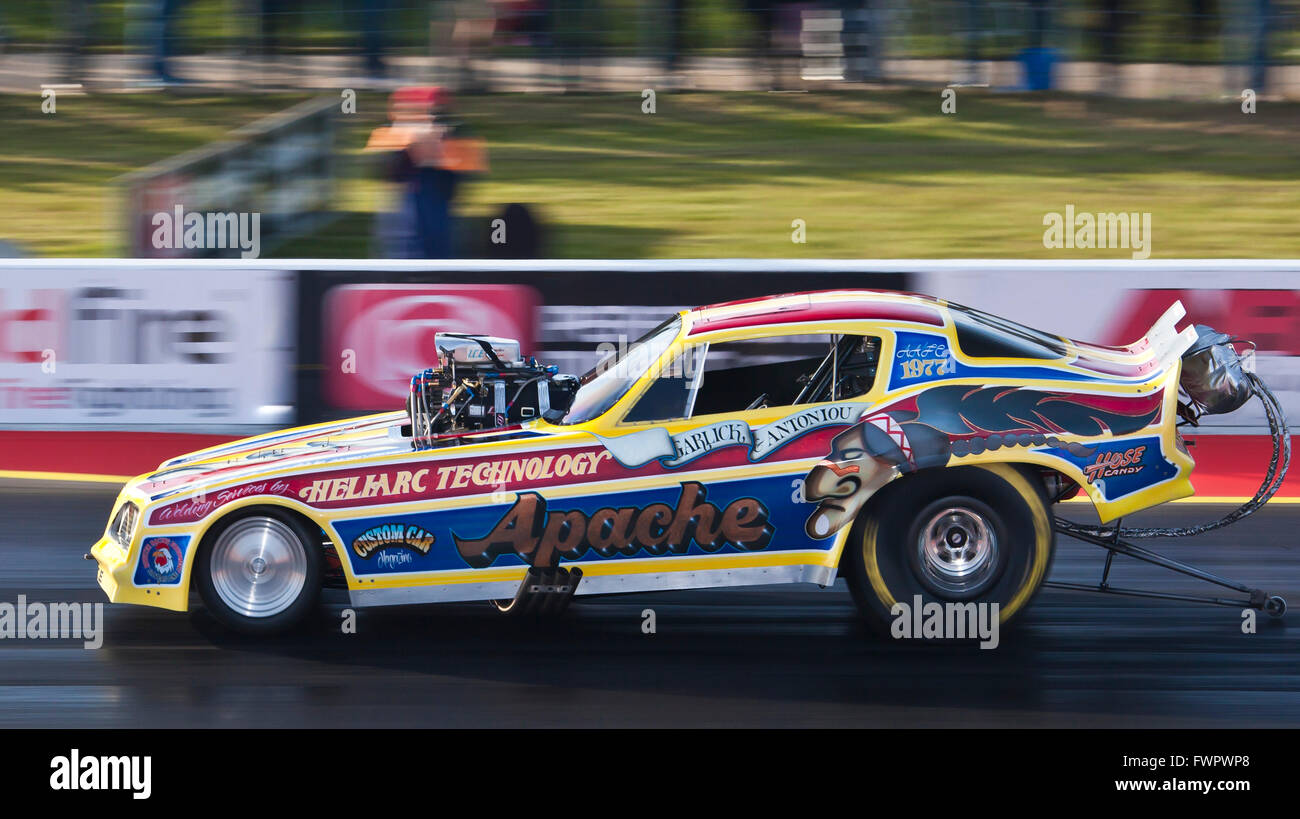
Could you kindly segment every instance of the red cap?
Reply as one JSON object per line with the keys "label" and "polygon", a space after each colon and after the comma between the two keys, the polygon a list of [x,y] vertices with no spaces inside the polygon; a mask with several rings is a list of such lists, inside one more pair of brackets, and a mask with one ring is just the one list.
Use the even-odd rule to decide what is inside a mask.
{"label": "red cap", "polygon": [[445,88],[438,86],[410,86],[397,89],[390,97],[390,119],[395,121],[429,117],[435,109],[443,107],[449,103],[450,95]]}

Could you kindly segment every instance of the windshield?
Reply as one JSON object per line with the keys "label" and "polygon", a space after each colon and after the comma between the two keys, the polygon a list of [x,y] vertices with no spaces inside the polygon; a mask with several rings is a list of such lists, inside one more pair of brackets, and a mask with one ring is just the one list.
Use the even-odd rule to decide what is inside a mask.
{"label": "windshield", "polygon": [[566,415],[558,423],[567,425],[586,422],[600,416],[616,403],[648,368],[652,366],[669,347],[680,331],[681,322],[679,316],[675,315],[626,348],[621,356],[617,353],[604,359],[580,378],[580,387]]}

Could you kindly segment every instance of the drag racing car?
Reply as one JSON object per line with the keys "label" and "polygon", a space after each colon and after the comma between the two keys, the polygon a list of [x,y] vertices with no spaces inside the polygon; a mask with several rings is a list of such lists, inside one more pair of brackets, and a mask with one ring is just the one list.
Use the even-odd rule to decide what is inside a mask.
{"label": "drag racing car", "polygon": [[[1095,543],[1107,552],[1100,584],[1063,587],[1247,606],[1281,616],[1283,600],[1136,546],[1134,538],[1194,533],[1239,519],[1265,503],[1285,475],[1291,444],[1276,401],[1239,355],[1240,342],[1204,326],[1177,327],[1184,309],[1175,302],[1143,338],[1120,348],[1077,342],[929,296],[866,289],[771,296],[679,312],[577,378],[525,356],[516,340],[440,332],[427,369],[414,375],[405,409],[252,437],[175,458],[125,484],[92,556],[109,600],[185,611],[195,590],[211,613],[230,628],[261,634],[301,622],[317,605],[322,588],[344,589],[353,607],[483,600],[511,614],[559,612],[576,596],[766,584],[829,584],[843,575],[868,623],[886,628],[901,601],[996,603],[1003,624],[1023,612],[1046,581],[1058,533]],[[1275,458],[1259,494],[1229,519],[1180,531],[1123,529],[1110,521],[1192,493],[1193,460],[1178,430],[1204,413],[1231,411],[1253,396],[1263,401],[1275,433]],[[1134,556],[1236,591],[1229,599],[1114,588],[1107,577],[1114,554]],[[1099,526],[1054,519],[1052,504],[1081,493],[1093,504]]]}

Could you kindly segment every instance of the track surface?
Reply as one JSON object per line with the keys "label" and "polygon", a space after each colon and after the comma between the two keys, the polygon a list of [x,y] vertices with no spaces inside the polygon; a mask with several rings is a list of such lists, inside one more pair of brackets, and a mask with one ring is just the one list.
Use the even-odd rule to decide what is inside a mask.
{"label": "track surface", "polygon": [[[357,611],[358,634],[341,634],[342,599],[331,602],[310,629],[292,637],[260,642],[224,634],[198,606],[189,614],[126,606],[105,606],[104,645],[92,652],[76,641],[0,640],[0,727],[553,726],[1117,726],[1299,726],[1300,707],[1300,608],[1288,615],[1291,627],[1260,615],[1258,634],[1242,634],[1239,609],[1045,591],[996,650],[871,638],[858,626],[843,582],[833,588],[797,587],[687,592],[580,600],[562,621],[544,626],[519,625],[476,603]],[[92,565],[80,557],[103,529],[116,489],[39,483],[0,483],[0,601],[102,601]],[[1300,606],[1300,506],[1272,506],[1237,526],[1187,542],[1156,543],[1155,548],[1275,593]],[[1102,551],[1062,538],[1051,579],[1090,582],[1100,573]],[[1199,591],[1198,583],[1118,557],[1111,582],[1174,591]],[[1220,507],[1177,505],[1142,518],[1142,522],[1182,523],[1218,516]],[[658,633],[642,634],[641,613],[654,608]]]}

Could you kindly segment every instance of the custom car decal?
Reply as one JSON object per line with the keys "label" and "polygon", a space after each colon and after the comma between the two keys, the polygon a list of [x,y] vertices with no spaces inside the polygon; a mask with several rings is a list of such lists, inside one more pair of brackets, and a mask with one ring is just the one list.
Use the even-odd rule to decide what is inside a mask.
{"label": "custom car decal", "polygon": [[351,547],[355,554],[363,559],[371,557],[375,552],[397,547],[410,550],[422,555],[427,554],[436,540],[436,536],[415,525],[386,524],[373,527],[363,532],[352,540]]}

